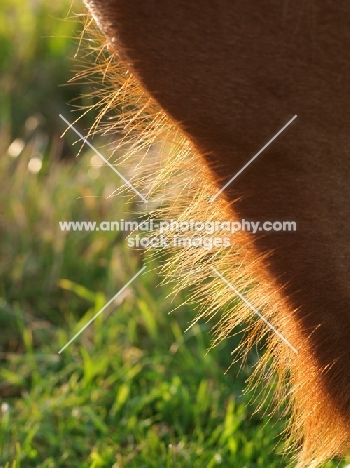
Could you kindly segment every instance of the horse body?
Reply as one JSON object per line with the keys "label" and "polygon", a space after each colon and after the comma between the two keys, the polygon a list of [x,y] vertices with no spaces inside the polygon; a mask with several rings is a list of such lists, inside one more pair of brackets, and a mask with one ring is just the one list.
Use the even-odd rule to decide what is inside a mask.
{"label": "horse body", "polygon": [[300,0],[293,2],[220,0],[220,2],[197,1],[86,0],[87,6],[111,44],[144,86],[196,146],[205,164],[210,168],[219,188],[232,176],[296,114],[297,118],[265,150],[222,194],[229,201],[240,199],[230,207],[232,219],[271,220],[296,220],[298,232],[262,233],[253,237],[252,264],[257,254],[261,259],[257,278],[277,292],[275,310],[284,333],[299,353],[295,355],[285,348],[279,356],[291,372],[291,393],[295,407],[295,425],[302,425],[299,436],[302,446],[299,466],[317,466],[330,456],[347,454],[350,450],[350,206],[350,59],[350,22],[347,1],[317,3]]}

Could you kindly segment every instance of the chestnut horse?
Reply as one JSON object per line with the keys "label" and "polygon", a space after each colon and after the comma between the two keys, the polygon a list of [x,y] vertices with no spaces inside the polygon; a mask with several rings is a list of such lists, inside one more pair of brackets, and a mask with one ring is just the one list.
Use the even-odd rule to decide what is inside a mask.
{"label": "chestnut horse", "polygon": [[[298,467],[317,467],[333,456],[343,456],[350,452],[350,130],[350,18],[350,8],[347,0],[314,2],[305,0],[284,1],[186,0],[85,0],[90,13],[109,42],[110,52],[119,56],[142,86],[192,143],[219,190],[294,116],[298,115],[260,155],[211,202],[213,206],[221,199],[226,201],[225,216],[231,219],[270,220],[296,220],[297,232],[244,234],[241,241],[246,244],[244,262],[249,265],[259,284],[255,292],[256,306],[263,295],[270,306],[261,312],[291,346],[272,333],[274,342],[271,353],[278,374],[288,381],[288,397],[291,404],[291,433],[298,447]],[[226,283],[226,293],[234,294]]]}

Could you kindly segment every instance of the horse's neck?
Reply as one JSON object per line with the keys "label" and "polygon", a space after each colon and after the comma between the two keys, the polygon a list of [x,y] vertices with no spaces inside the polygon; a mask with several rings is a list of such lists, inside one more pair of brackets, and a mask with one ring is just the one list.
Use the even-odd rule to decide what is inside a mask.
{"label": "horse's neck", "polygon": [[[166,111],[183,129],[199,149],[221,185],[232,176],[257,152],[297,113],[297,119],[221,194],[232,200],[242,197],[232,210],[232,216],[257,221],[296,220],[297,233],[266,233],[254,237],[256,250],[262,254],[272,253],[265,262],[267,276],[261,275],[262,280],[272,281],[277,289],[283,287],[288,306],[281,312],[295,322],[300,334],[299,378],[296,382],[304,392],[310,391],[310,402],[325,405],[305,426],[315,423],[315,439],[325,437],[334,411],[339,421],[332,427],[340,453],[349,445],[350,395],[350,222],[350,185],[348,181],[350,169],[350,52],[350,24],[347,1],[314,3],[301,0],[292,2],[250,1],[243,2],[198,0],[191,2],[185,0],[169,1],[119,0],[113,1],[89,0],[88,4],[106,34],[148,90]],[[305,432],[306,444],[313,442],[307,427]],[[308,365],[312,366],[314,377],[306,378]],[[325,421],[316,423],[318,415]],[[304,402],[304,411],[311,411]],[[307,349],[303,355],[302,343]]]}

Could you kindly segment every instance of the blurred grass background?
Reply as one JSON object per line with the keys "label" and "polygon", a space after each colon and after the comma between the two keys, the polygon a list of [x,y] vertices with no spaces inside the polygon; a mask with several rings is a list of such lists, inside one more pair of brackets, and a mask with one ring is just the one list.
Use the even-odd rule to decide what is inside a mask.
{"label": "blurred grass background", "polygon": [[[156,262],[149,264],[146,274],[141,276],[61,354],[57,352],[142,267],[143,253],[127,249],[123,236],[114,232],[61,232],[57,221],[93,221],[129,219],[131,208],[119,198],[106,198],[120,183],[110,168],[96,166],[93,155],[85,149],[78,157],[72,132],[60,138],[65,127],[58,114],[69,116],[69,102],[85,90],[76,85],[64,86],[72,76],[80,24],[73,16],[81,11],[80,5],[66,2],[2,0],[0,8],[0,167],[1,173],[0,208],[0,467],[12,468],[91,467],[184,467],[199,468],[219,466],[243,468],[287,466],[288,457],[282,457],[282,446],[277,436],[284,426],[283,420],[269,419],[263,412],[254,413],[255,406],[242,392],[256,358],[253,354],[246,366],[234,366],[225,374],[232,361],[231,351],[239,338],[232,338],[208,353],[211,324],[200,323],[184,333],[195,312],[191,307],[183,305],[184,297],[171,298],[171,285],[160,287]],[[84,134],[94,116],[90,114],[79,124]],[[346,466],[335,462],[326,467]]]}

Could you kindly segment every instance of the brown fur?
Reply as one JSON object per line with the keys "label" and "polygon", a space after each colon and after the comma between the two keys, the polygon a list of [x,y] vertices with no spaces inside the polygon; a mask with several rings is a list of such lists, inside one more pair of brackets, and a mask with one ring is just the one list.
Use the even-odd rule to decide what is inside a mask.
{"label": "brown fur", "polygon": [[[222,0],[218,2],[174,0],[85,0],[106,38],[113,58],[100,68],[105,78],[100,117],[119,103],[135,104],[140,110],[124,114],[121,126],[115,119],[106,130],[111,133],[124,126],[128,141],[138,141],[127,157],[135,156],[140,148],[150,148],[155,141],[170,141],[174,144],[164,163],[159,161],[142,177],[152,199],[161,199],[162,184],[171,184],[168,194],[169,204],[162,212],[172,218],[218,220],[228,219],[275,220],[296,220],[299,231],[291,233],[234,234],[234,247],[211,253],[197,249],[176,252],[175,262],[168,266],[168,274],[177,276],[182,282],[180,287],[196,283],[210,275],[211,264],[250,300],[297,350],[297,355],[260,321],[252,320],[252,313],[243,303],[225,313],[216,332],[216,340],[224,339],[238,323],[247,322],[246,348],[268,333],[268,349],[256,372],[260,373],[271,357],[279,380],[278,388],[290,401],[292,439],[298,448],[298,467],[316,467],[332,456],[350,453],[350,244],[349,240],[350,192],[350,131],[348,127],[350,103],[350,22],[347,2],[318,2],[299,0],[288,2]],[[203,314],[209,316],[236,297],[220,279],[198,286],[196,295],[204,305]],[[207,200],[258,151],[295,113],[298,117],[212,205]],[[135,130],[142,130],[142,137],[134,137]],[[114,62],[116,54],[124,65]]]}

